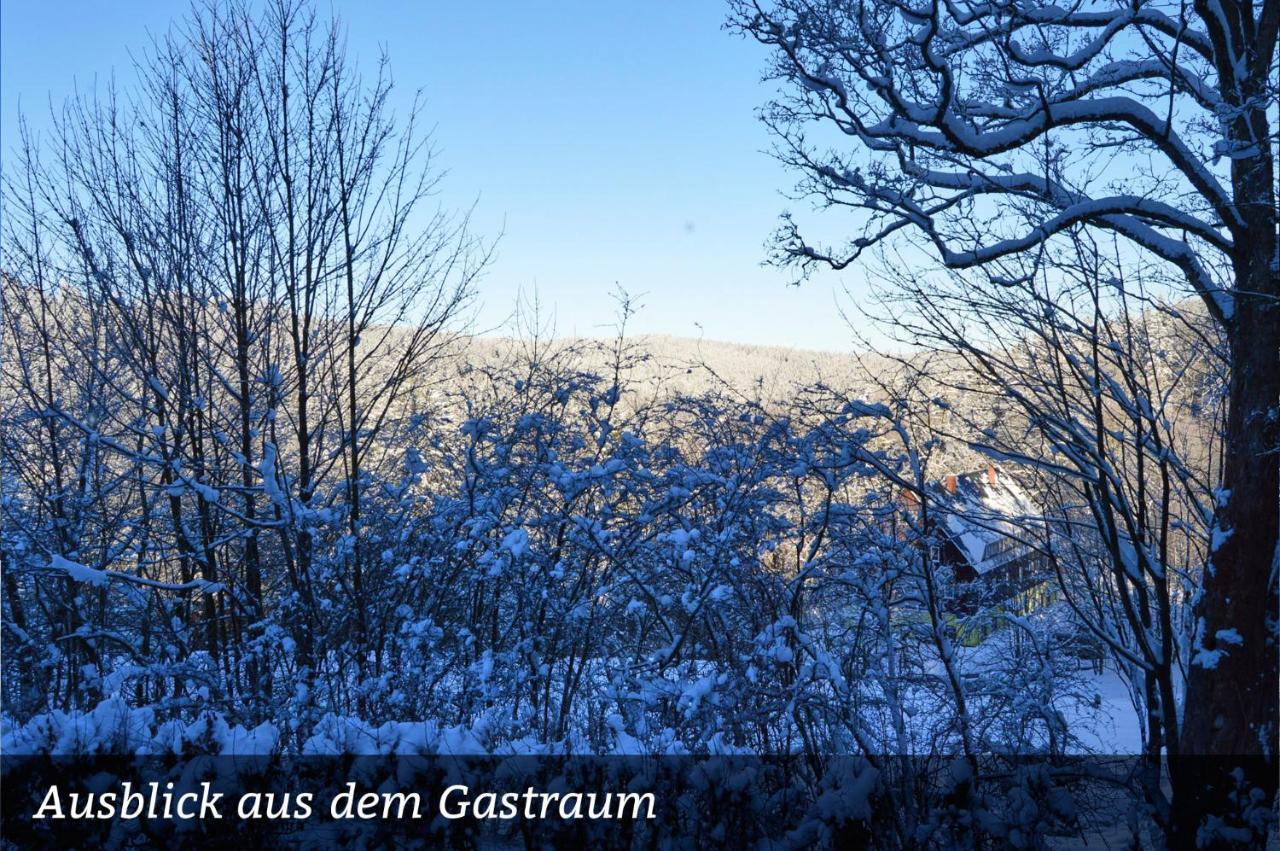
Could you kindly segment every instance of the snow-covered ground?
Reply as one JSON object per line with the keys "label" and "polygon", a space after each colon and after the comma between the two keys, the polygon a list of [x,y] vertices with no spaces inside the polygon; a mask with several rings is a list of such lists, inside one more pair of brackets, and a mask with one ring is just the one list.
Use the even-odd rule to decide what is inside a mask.
{"label": "snow-covered ground", "polygon": [[1142,733],[1140,721],[1131,697],[1129,687],[1119,674],[1107,667],[1101,675],[1090,675],[1084,684],[1086,688],[1095,689],[1099,704],[1096,708],[1080,707],[1077,722],[1068,717],[1068,722],[1079,738],[1081,751],[1089,753],[1124,754],[1139,754],[1142,749]]}

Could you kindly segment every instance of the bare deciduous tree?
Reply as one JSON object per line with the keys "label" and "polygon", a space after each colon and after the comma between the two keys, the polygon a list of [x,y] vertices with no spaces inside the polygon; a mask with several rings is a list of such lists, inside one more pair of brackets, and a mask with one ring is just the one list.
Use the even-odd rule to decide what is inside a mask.
{"label": "bare deciduous tree", "polygon": [[[404,120],[393,121],[385,59],[372,82],[363,80],[346,60],[341,30],[300,3],[280,0],[257,12],[237,3],[198,6],[186,23],[154,44],[130,93],[75,98],[59,117],[53,156],[42,159],[34,142],[7,181],[5,251],[8,340],[41,340],[41,346],[7,373],[31,425],[40,422],[41,441],[20,435],[7,457],[45,493],[55,516],[66,507],[68,453],[84,452],[83,473],[119,476],[119,488],[83,488],[91,523],[58,522],[61,537],[91,529],[114,544],[67,541],[30,556],[43,568],[52,555],[147,587],[180,594],[179,621],[197,627],[190,650],[206,653],[220,672],[217,688],[256,716],[268,710],[273,667],[297,667],[305,681],[335,667],[375,675],[385,637],[368,629],[377,596],[366,576],[369,541],[360,517],[371,472],[401,463],[386,441],[406,413],[407,398],[429,382],[489,253],[468,234],[467,220],[430,207],[439,176],[415,109]],[[352,629],[319,630],[326,596],[345,594]],[[297,652],[278,654],[254,636],[285,628]],[[75,592],[69,591],[64,629],[69,637],[80,628]],[[317,538],[340,528],[325,559],[316,559]],[[103,525],[117,511],[120,529]]]}
{"label": "bare deciduous tree", "polygon": [[[1277,35],[1280,1],[1105,3],[1061,5],[950,0],[744,0],[734,4],[734,24],[773,50],[772,74],[791,85],[765,116],[781,140],[781,156],[806,175],[802,189],[824,205],[858,212],[859,234],[840,247],[812,245],[787,218],[776,242],[779,258],[802,266],[849,267],[868,248],[896,235],[917,235],[951,269],[979,269],[1001,259],[1036,252],[1081,227],[1118,234],[1131,254],[1159,260],[1179,272],[1221,327],[1229,344],[1229,391],[1214,547],[1205,562],[1194,643],[1203,653],[1188,674],[1180,748],[1184,754],[1272,755],[1277,735],[1277,525],[1280,520],[1280,367],[1280,268],[1276,228]],[[1222,772],[1211,783],[1184,787],[1185,794],[1224,804],[1235,783]],[[1276,791],[1275,767],[1253,760],[1250,781],[1270,799]]]}

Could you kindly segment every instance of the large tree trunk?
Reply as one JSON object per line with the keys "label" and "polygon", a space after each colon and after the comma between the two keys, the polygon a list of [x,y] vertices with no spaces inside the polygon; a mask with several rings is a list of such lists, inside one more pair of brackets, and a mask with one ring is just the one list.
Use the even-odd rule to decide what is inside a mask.
{"label": "large tree trunk", "polygon": [[1179,843],[1195,842],[1193,818],[1199,823],[1208,815],[1226,816],[1229,823],[1241,824],[1230,815],[1241,806],[1231,798],[1237,784],[1230,774],[1237,767],[1245,769],[1248,786],[1262,790],[1264,797],[1254,805],[1272,809],[1277,789],[1277,705],[1280,689],[1278,670],[1277,620],[1279,616],[1277,536],[1280,514],[1280,282],[1276,267],[1274,164],[1269,155],[1241,163],[1235,176],[1240,210],[1248,222],[1249,235],[1237,235],[1235,311],[1229,326],[1231,368],[1222,483],[1216,527],[1219,543],[1206,566],[1202,595],[1196,607],[1200,645],[1211,662],[1191,665],[1187,684],[1181,749],[1186,763],[1174,768],[1176,813],[1181,816]]}

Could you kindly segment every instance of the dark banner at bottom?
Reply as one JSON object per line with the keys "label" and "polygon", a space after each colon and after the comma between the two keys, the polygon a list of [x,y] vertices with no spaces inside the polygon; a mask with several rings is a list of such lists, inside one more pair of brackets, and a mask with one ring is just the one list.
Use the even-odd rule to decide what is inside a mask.
{"label": "dark banner at bottom", "polygon": [[[1171,843],[1163,770],[1184,770],[1256,776],[1257,767],[1240,758],[1192,758],[1170,768],[1132,757],[1025,758],[988,756],[973,760],[951,757],[532,757],[394,756],[362,757],[3,757],[0,834],[7,848],[515,847],[676,848],[940,847],[970,846],[1160,847]],[[1196,822],[1223,831],[1273,830],[1274,804],[1244,790],[1229,798],[1231,812],[1207,813]]]}

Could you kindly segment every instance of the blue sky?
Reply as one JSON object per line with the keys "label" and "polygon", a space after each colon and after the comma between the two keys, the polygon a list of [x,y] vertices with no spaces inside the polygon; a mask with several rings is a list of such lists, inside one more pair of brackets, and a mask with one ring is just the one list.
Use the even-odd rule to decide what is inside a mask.
{"label": "blue sky", "polygon": [[[788,286],[790,272],[761,267],[765,243],[781,210],[798,206],[781,195],[795,180],[766,153],[771,141],[754,114],[771,93],[759,80],[764,50],[722,29],[726,6],[718,0],[657,0],[651,3],[591,2],[370,2],[333,4],[348,29],[350,52],[365,65],[385,46],[400,95],[421,87],[447,176],[441,198],[451,208],[478,202],[475,223],[480,234],[503,233],[495,263],[482,283],[478,329],[495,328],[510,314],[518,292],[536,290],[543,306],[554,309],[558,334],[605,334],[613,320],[615,283],[638,296],[643,307],[631,325],[633,330],[813,348],[850,349],[854,342],[836,304],[863,290],[860,271],[820,275],[798,287]],[[48,126],[48,105],[113,74],[124,84],[132,77],[130,54],[187,9],[179,3],[6,0],[0,8],[1,136],[6,156],[15,140],[19,105],[36,129]]]}

